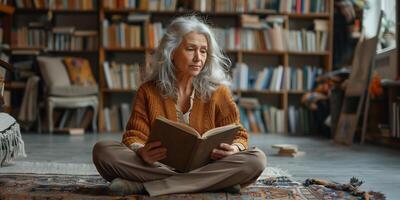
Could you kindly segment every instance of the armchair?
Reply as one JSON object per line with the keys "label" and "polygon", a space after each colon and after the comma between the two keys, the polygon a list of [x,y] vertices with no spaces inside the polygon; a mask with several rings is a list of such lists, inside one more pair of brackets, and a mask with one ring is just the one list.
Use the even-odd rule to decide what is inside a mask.
{"label": "armchair", "polygon": [[8,164],[13,160],[18,157],[26,157],[24,145],[20,131],[19,125],[13,117],[6,113],[2,112],[2,107],[4,103],[3,98],[4,89],[5,83],[5,77],[7,70],[12,70],[12,66],[0,59],[0,167],[4,165]]}
{"label": "armchair", "polygon": [[92,123],[93,131],[97,131],[97,127],[96,122],[98,111],[98,88],[97,84],[72,84],[69,77],[67,70],[63,62],[63,58],[55,57],[50,57],[39,56],[37,59],[42,76],[45,83],[46,96],[47,108],[48,130],[51,134],[54,130],[53,117],[53,112],[54,108],[58,107],[65,108],[75,108],[90,107],[94,110],[93,115]]}

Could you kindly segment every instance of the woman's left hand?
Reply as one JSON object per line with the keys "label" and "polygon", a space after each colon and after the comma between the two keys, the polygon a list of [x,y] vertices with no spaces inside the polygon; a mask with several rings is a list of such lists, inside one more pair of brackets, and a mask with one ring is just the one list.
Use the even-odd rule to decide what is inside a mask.
{"label": "woman's left hand", "polygon": [[218,149],[213,149],[213,150],[211,154],[211,159],[216,160],[218,160],[230,155],[234,154],[238,152],[239,152],[239,148],[235,145],[230,145],[225,143],[221,143]]}

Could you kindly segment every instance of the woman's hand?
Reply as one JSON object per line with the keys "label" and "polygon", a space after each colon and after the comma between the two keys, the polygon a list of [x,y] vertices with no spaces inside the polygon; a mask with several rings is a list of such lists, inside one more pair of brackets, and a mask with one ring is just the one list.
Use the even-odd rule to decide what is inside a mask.
{"label": "woman's hand", "polygon": [[218,160],[230,155],[235,154],[235,153],[239,152],[239,148],[235,145],[230,145],[225,143],[221,143],[218,149],[213,149],[213,150],[211,154],[211,159],[216,160]]}
{"label": "woman's hand", "polygon": [[166,148],[161,146],[161,142],[159,141],[154,141],[156,142],[151,142],[142,147],[137,150],[137,154],[147,163],[151,165],[155,162],[156,162],[165,158],[166,158],[166,154],[167,150]]}

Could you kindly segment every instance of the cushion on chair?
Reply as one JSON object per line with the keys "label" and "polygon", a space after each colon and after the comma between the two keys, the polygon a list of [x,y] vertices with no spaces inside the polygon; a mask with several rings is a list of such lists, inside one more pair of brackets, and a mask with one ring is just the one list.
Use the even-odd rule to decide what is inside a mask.
{"label": "cushion on chair", "polygon": [[69,86],[53,86],[49,87],[49,95],[56,96],[72,97],[75,96],[82,96],[93,95],[98,93],[98,89],[97,85],[91,86],[84,86],[73,85]]}
{"label": "cushion on chair", "polygon": [[66,57],[64,60],[65,65],[69,75],[70,80],[72,84],[72,85],[76,85],[87,86],[96,85],[96,81],[92,73],[92,72],[89,61],[87,59],[75,57]]}
{"label": "cushion on chair", "polygon": [[70,79],[69,81],[68,73],[62,61],[62,58],[54,57],[50,57],[38,56],[37,59],[40,69],[42,75],[44,80],[45,81],[47,86],[70,86],[71,84]]}

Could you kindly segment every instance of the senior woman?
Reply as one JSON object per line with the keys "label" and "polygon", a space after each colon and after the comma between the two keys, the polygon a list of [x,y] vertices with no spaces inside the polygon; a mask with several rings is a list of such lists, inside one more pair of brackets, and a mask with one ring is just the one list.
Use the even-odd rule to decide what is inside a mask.
{"label": "senior woman", "polygon": [[202,167],[186,173],[175,172],[171,167],[156,162],[166,157],[166,150],[159,141],[145,144],[151,130],[151,126],[158,116],[162,116],[168,119],[185,123],[194,128],[201,133],[213,128],[230,124],[240,124],[238,110],[227,86],[229,82],[228,71],[231,63],[229,59],[224,56],[214,37],[213,33],[207,25],[194,16],[175,18],[167,28],[154,57],[152,64],[153,72],[148,81],[140,86],[134,99],[132,112],[122,139],[122,143],[114,141],[100,141],[93,148],[93,161],[98,171],[102,177],[111,182],[109,188],[112,192],[123,195],[134,194],[147,194],[154,196],[166,194],[214,191],[236,191],[256,180],[266,166],[266,157],[264,153],[255,147],[248,149],[248,134],[242,126],[236,135],[233,144],[222,143],[210,156],[212,162]]}

